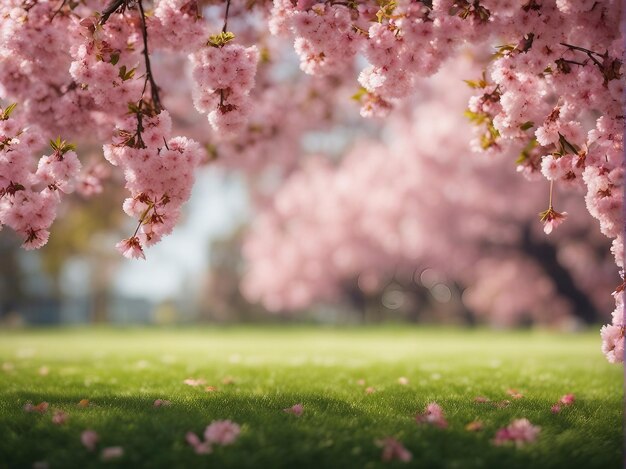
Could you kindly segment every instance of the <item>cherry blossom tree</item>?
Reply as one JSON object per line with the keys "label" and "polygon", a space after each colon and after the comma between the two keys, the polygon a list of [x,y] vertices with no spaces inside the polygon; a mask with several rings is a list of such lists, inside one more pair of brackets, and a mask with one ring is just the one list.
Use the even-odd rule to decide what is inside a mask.
{"label": "cherry blossom tree", "polygon": [[469,88],[458,87],[451,93],[459,76],[471,75],[473,68],[465,64],[444,67],[434,80],[423,83],[416,97],[419,105],[408,103],[404,111],[389,117],[383,133],[385,141],[359,140],[338,165],[317,157],[289,177],[272,200],[256,218],[244,250],[250,265],[243,285],[247,296],[273,310],[304,308],[319,300],[335,300],[349,294],[377,295],[406,276],[409,280],[403,289],[417,288],[412,283],[431,288],[439,283],[418,275],[429,266],[469,288],[462,294],[465,305],[499,325],[513,325],[529,315],[536,321],[555,323],[573,314],[588,324],[598,320],[593,311],[610,307],[605,300],[616,272],[596,252],[608,251],[608,242],[597,231],[578,194],[565,190],[552,196],[571,213],[569,223],[547,237],[536,220],[549,195],[542,180],[528,182],[516,172],[516,155],[509,154],[493,162],[491,155],[472,155],[468,141],[458,138],[459,133],[471,134],[469,125],[460,113],[450,118],[448,109],[461,107],[468,97]]}
{"label": "cherry blossom tree", "polygon": [[[215,156],[254,172],[274,157],[287,174],[294,166],[294,143],[307,129],[329,125],[345,111],[336,111],[347,101],[346,88],[360,101],[362,117],[384,118],[411,99],[422,84],[422,78],[435,74],[444,63],[457,61],[462,53],[496,47],[483,73],[468,83],[475,88],[466,111],[478,130],[472,146],[494,160],[510,151],[521,152],[521,173],[546,179],[551,195],[571,186],[583,191],[588,212],[598,221],[600,232],[611,240],[616,263],[623,271],[623,38],[620,30],[621,2],[614,0],[378,0],[335,1],[287,0],[241,2],[207,0],[5,0],[0,6],[0,98],[4,102],[0,116],[0,221],[21,236],[25,249],[38,249],[46,243],[62,197],[84,183],[97,188],[97,173],[81,174],[80,150],[69,142],[99,141],[107,161],[123,175],[129,195],[122,208],[136,223],[133,233],[116,246],[125,257],[145,258],[145,249],[171,233],[178,221],[199,165]],[[605,351],[610,361],[622,361],[624,330],[622,288],[616,288],[613,323],[602,329]],[[575,213],[566,213],[552,196],[539,217],[547,233],[573,220]],[[290,42],[308,79],[298,79],[295,86],[283,75],[280,60]],[[188,67],[184,86],[169,80],[168,62]],[[177,100],[190,94],[195,109],[209,121],[202,127]],[[302,116],[295,119],[289,109],[300,109]],[[487,239],[497,230],[483,227]],[[51,141],[51,150],[42,150],[45,141]],[[381,202],[380,210],[395,210]]]}

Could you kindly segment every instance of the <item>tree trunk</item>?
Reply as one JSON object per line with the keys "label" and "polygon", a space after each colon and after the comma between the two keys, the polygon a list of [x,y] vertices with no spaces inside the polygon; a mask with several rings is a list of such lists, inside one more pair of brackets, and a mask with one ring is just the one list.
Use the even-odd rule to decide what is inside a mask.
{"label": "tree trunk", "polygon": [[560,264],[558,260],[556,247],[552,244],[542,240],[533,239],[530,226],[526,225],[522,233],[522,248],[529,256],[533,258],[544,271],[552,280],[558,292],[563,296],[571,300],[573,307],[573,314],[579,319],[587,324],[592,324],[598,322],[599,318],[598,312],[588,296],[577,286],[575,281],[570,272]]}

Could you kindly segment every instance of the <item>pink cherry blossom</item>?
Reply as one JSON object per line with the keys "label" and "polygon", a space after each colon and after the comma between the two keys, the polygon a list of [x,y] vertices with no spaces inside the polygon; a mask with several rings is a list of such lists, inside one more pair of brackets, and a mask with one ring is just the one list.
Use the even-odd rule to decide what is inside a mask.
{"label": "pink cherry blossom", "polygon": [[575,401],[575,395],[571,393],[570,393],[563,396],[559,399],[559,403],[560,403],[567,406],[572,405]]}
{"label": "pink cherry blossom", "polygon": [[140,258],[145,260],[145,255],[138,237],[134,236],[133,237],[123,240],[117,243],[115,247],[123,256],[129,259]]}
{"label": "pink cherry blossom", "polygon": [[541,220],[544,225],[544,232],[549,235],[554,229],[564,222],[567,217],[567,212],[560,213],[551,208],[550,208],[544,212],[540,213]]}

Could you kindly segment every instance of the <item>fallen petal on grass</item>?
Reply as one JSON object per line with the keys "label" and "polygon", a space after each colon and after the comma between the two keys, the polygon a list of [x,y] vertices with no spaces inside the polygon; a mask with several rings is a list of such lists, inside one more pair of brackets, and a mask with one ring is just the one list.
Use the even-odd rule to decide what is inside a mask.
{"label": "fallen petal on grass", "polygon": [[575,395],[571,393],[565,395],[560,398],[559,403],[560,403],[567,406],[572,405],[575,401]]}
{"label": "fallen petal on grass", "polygon": [[503,401],[494,402],[493,405],[497,408],[505,408],[509,406],[510,405],[510,401],[508,400],[501,400]]}
{"label": "fallen petal on grass", "polygon": [[56,425],[62,425],[66,423],[69,417],[67,413],[61,410],[56,410],[53,415],[52,420],[52,422]]}
{"label": "fallen petal on grass", "polygon": [[99,440],[99,435],[95,431],[91,430],[86,430],[81,433],[80,439],[83,446],[90,451],[94,451],[96,447]]}
{"label": "fallen petal on grass", "polygon": [[194,450],[196,454],[208,454],[212,452],[212,449],[210,443],[202,441],[195,433],[191,432],[187,432],[185,436],[186,441]]}
{"label": "fallen petal on grass", "polygon": [[121,458],[124,454],[124,449],[120,446],[113,446],[111,447],[107,447],[102,449],[101,455],[101,459],[105,461]]}
{"label": "fallen petal on grass", "polygon": [[206,380],[202,379],[187,378],[182,382],[185,384],[193,387],[200,386],[206,384]]}
{"label": "fallen petal on grass", "polygon": [[300,417],[302,415],[304,408],[303,410],[303,406],[301,403],[297,403],[299,404],[296,404],[291,407],[283,409],[284,412],[292,414],[296,416],[296,417]]}
{"label": "fallen petal on grass", "polygon": [[170,406],[172,401],[160,399],[156,399],[153,404],[153,407],[161,407]]}
{"label": "fallen petal on grass", "polygon": [[522,393],[515,389],[509,389],[505,392],[509,395],[514,399],[520,399],[524,397],[524,396]]}
{"label": "fallen petal on grass", "polygon": [[404,447],[404,445],[393,437],[388,437],[381,440],[376,441],[377,445],[383,448],[381,459],[383,462],[387,462],[396,460],[404,462],[408,462],[412,460],[412,453]]}
{"label": "fallen petal on grass", "polygon": [[204,435],[206,442],[213,444],[225,445],[229,445],[235,442],[240,433],[240,426],[237,424],[229,420],[218,420],[211,423],[205,430]]}
{"label": "fallen petal on grass", "polygon": [[377,391],[376,390],[375,388],[370,386],[365,389],[365,393],[368,394],[372,394]]}
{"label": "fallen petal on grass", "polygon": [[398,378],[398,383],[401,385],[408,385],[409,383],[409,379],[403,376]]}
{"label": "fallen petal on grass", "polygon": [[90,403],[89,399],[81,399],[78,403],[77,405],[82,408],[84,408],[89,407]]}
{"label": "fallen petal on grass", "polygon": [[528,443],[532,443],[536,441],[538,435],[541,429],[539,426],[533,426],[527,418],[513,420],[508,426],[498,430],[493,440],[493,443],[498,446],[511,442],[515,443],[516,447],[521,447]]}
{"label": "fallen petal on grass", "polygon": [[475,432],[483,430],[484,426],[482,422],[478,420],[466,424],[465,428],[466,430],[471,432]]}
{"label": "fallen petal on grass", "polygon": [[436,403],[432,402],[427,405],[424,413],[416,415],[415,419],[418,424],[428,424],[436,426],[440,428],[447,428],[448,424],[445,418],[442,408]]}
{"label": "fallen petal on grass", "polygon": [[28,402],[23,406],[23,410],[28,413],[32,412],[36,412],[42,414],[48,411],[49,404],[45,401],[33,406],[32,402]]}

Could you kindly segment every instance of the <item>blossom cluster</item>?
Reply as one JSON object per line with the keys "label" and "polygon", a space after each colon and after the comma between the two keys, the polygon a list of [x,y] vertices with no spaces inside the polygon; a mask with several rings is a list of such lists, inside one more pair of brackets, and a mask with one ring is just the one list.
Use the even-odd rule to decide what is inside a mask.
{"label": "blossom cluster", "polygon": [[56,216],[62,193],[71,193],[74,189],[74,182],[79,173],[81,165],[71,145],[59,139],[51,143],[53,152],[40,158],[36,166],[33,154],[42,148],[44,143],[41,137],[41,131],[35,127],[24,127],[18,119],[10,117],[13,106],[0,111],[0,228],[6,225],[23,238],[23,248],[30,250],[39,248],[47,243],[50,234],[49,230]]}
{"label": "blossom cluster", "polygon": [[14,102],[19,102],[24,120],[30,124],[36,124],[51,135],[69,135],[73,137],[81,132],[91,128],[91,101],[84,91],[72,79],[68,71],[72,59],[69,52],[70,48],[81,40],[78,25],[65,15],[57,15],[54,19],[54,28],[50,22],[57,8],[56,2],[49,1],[27,2],[19,0],[8,0],[0,3],[0,99],[10,99]]}
{"label": "blossom cluster", "polygon": [[137,115],[131,115],[118,125],[114,142],[104,146],[104,156],[112,164],[121,168],[124,172],[127,188],[132,195],[124,201],[123,208],[127,215],[138,220],[138,226],[133,235],[117,244],[117,248],[126,258],[145,258],[143,248],[154,244],[172,231],[180,216],[181,206],[189,198],[194,179],[194,170],[204,157],[204,151],[198,143],[185,137],[171,137],[171,119],[167,110],[155,115],[145,114],[140,110]]}
{"label": "blossom cluster", "polygon": [[230,42],[230,37],[224,33],[219,35],[208,44],[190,55],[192,66],[193,90],[194,105],[199,112],[208,114],[209,124],[218,132],[230,134],[234,133],[241,129],[246,123],[251,110],[251,101],[250,92],[253,87],[259,54],[256,46],[246,47]]}

